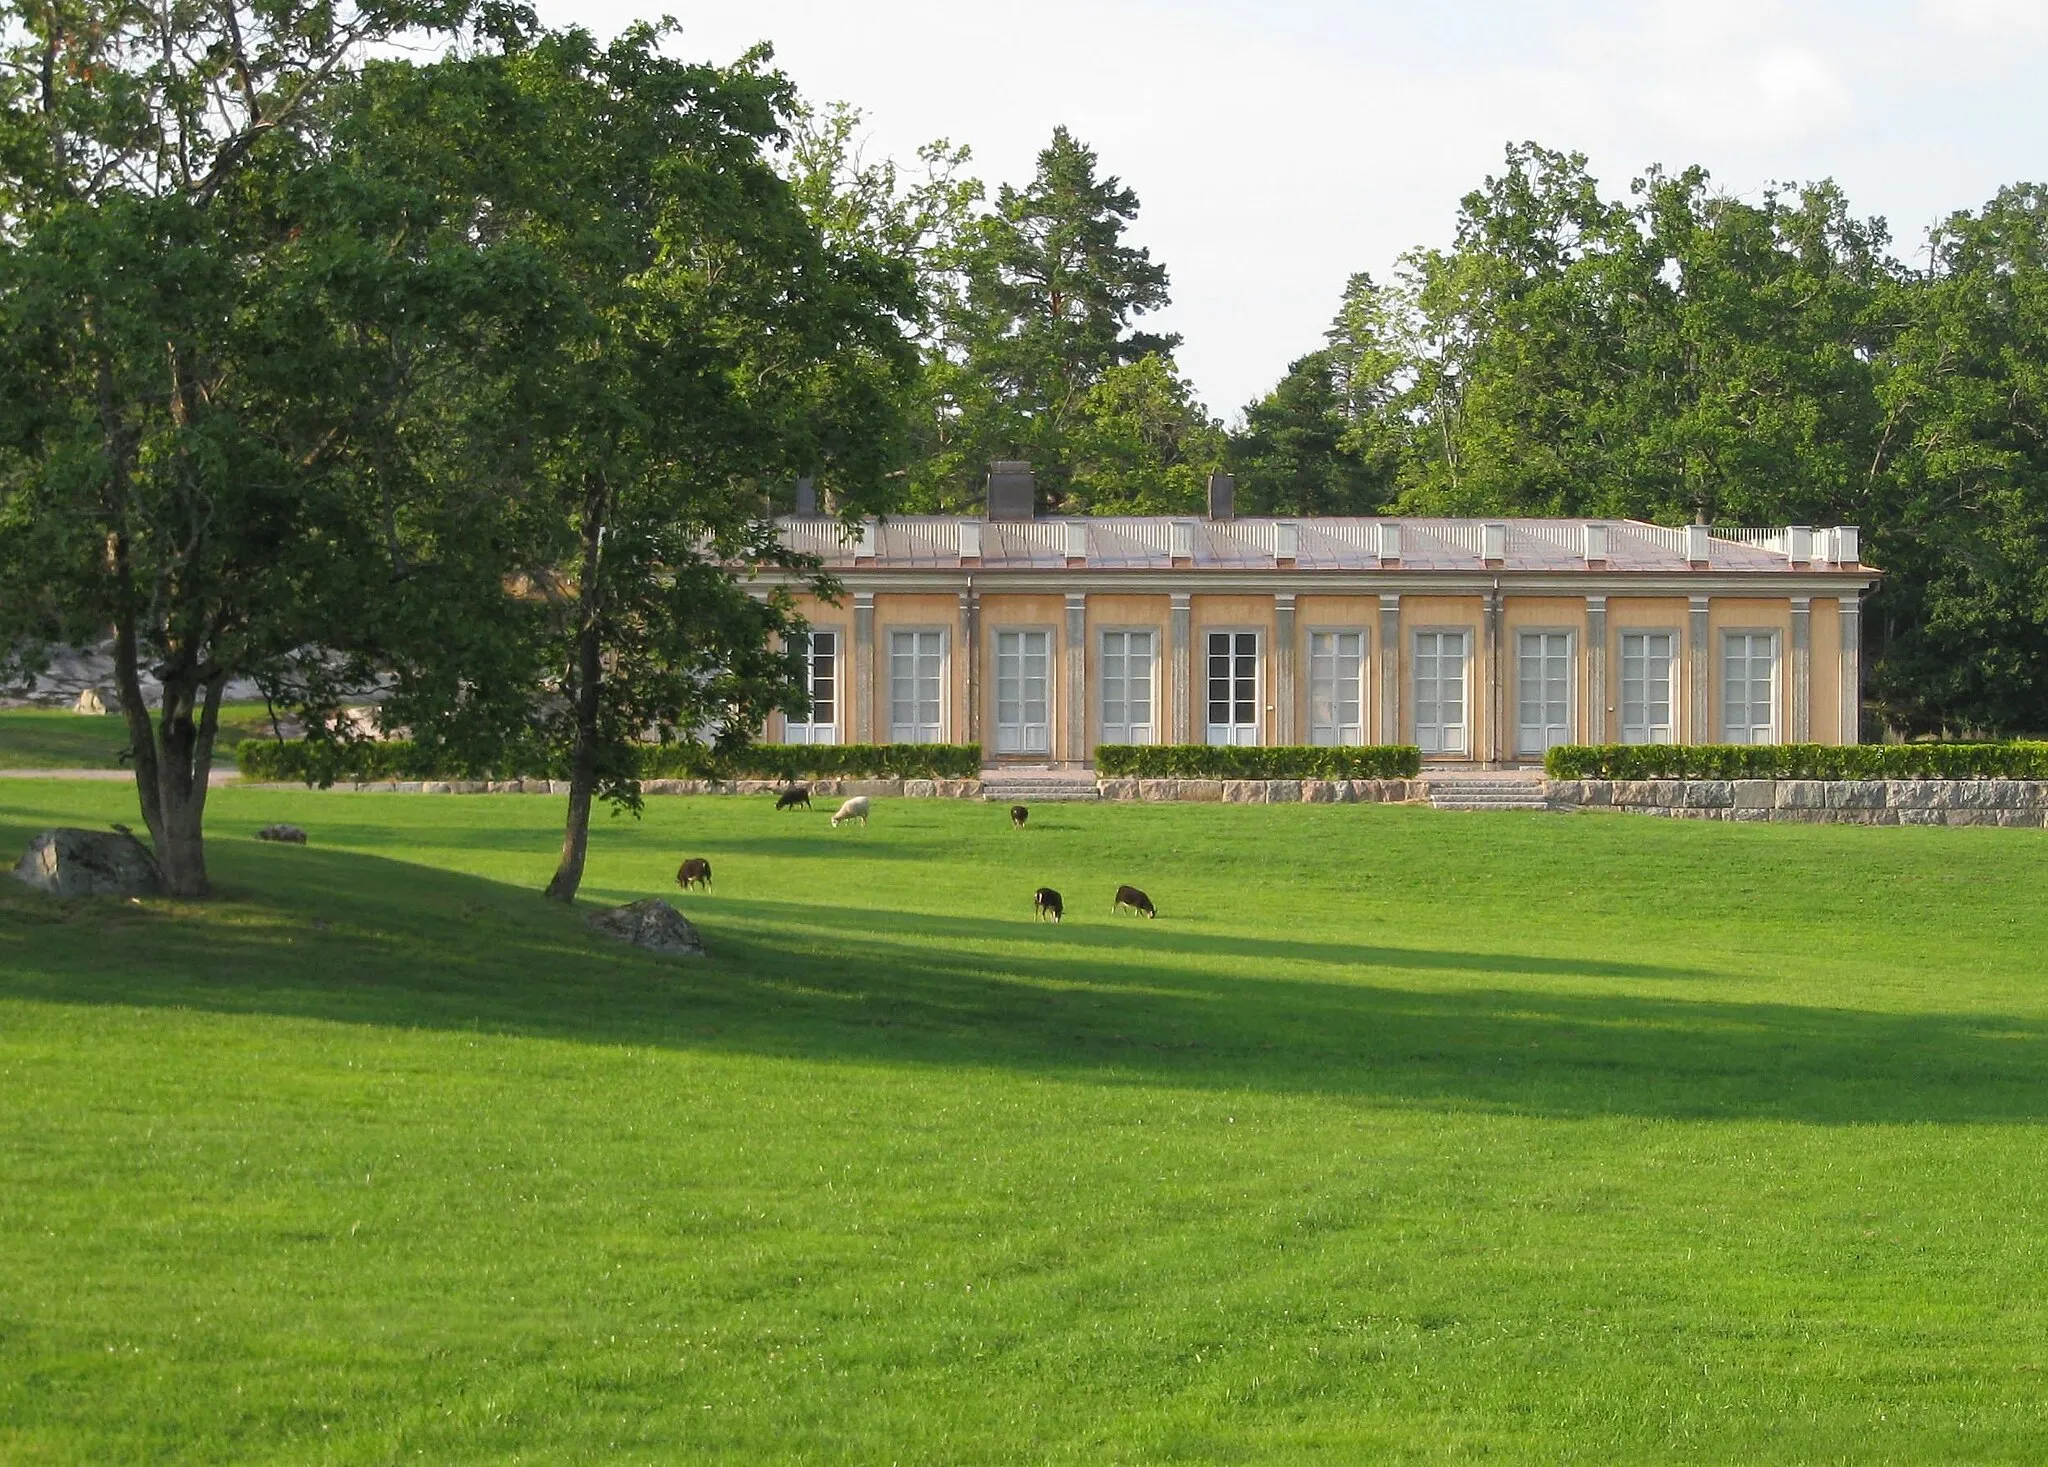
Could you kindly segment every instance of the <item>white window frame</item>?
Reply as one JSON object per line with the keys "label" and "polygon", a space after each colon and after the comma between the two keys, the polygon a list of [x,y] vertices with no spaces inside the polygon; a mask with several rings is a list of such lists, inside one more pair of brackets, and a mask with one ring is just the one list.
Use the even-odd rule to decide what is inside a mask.
{"label": "white window frame", "polygon": [[[842,717],[847,639],[843,630],[836,626],[813,626],[802,634],[805,645],[805,688],[813,696],[809,699],[812,717],[801,719],[784,715],[783,742],[791,744],[838,744]],[[832,715],[829,721],[820,724],[815,717],[817,699],[815,695],[816,657],[813,638],[821,635],[833,638],[831,710]]]}
{"label": "white window frame", "polygon": [[[989,636],[991,714],[995,754],[1003,756],[1029,756],[1050,757],[1053,731],[1058,715],[1055,693],[1060,662],[1058,628],[1040,623],[991,626]],[[1043,723],[1033,724],[1026,716],[1029,704],[1019,689],[1019,722],[1006,726],[1003,720],[1002,642],[1005,636],[1019,637],[1042,636],[1045,640],[1045,659],[1043,704],[1045,715]],[[1015,730],[1015,747],[1005,747],[1006,728]],[[1031,738],[1035,729],[1039,740],[1034,746]]]}
{"label": "white window frame", "polygon": [[[1155,626],[1107,626],[1098,629],[1096,649],[1097,659],[1096,717],[1099,743],[1154,743],[1158,741],[1161,650],[1164,640],[1161,629]],[[1150,651],[1147,662],[1146,720],[1142,723],[1129,722],[1111,723],[1106,699],[1109,683],[1107,670],[1109,661],[1108,640],[1113,636],[1127,638],[1141,634],[1149,639]],[[1127,687],[1121,708],[1127,720],[1131,706]],[[1124,658],[1126,684],[1128,679],[1129,654],[1127,639]],[[1123,737],[1111,737],[1112,733],[1121,733]],[[1133,736],[1141,731],[1144,737]]]}
{"label": "white window frame", "polygon": [[[1635,745],[1674,744],[1678,741],[1680,708],[1679,678],[1683,644],[1681,631],[1670,627],[1630,627],[1617,628],[1615,682],[1617,691],[1618,735],[1622,743]],[[1647,675],[1648,648],[1646,643],[1644,654],[1646,666],[1643,722],[1635,727],[1640,730],[1640,737],[1633,736],[1629,718],[1626,641],[1631,637],[1661,637],[1667,639],[1664,703],[1666,721],[1661,726],[1665,732],[1662,738],[1654,737],[1654,731],[1660,726],[1649,721],[1649,681]]]}
{"label": "white window frame", "polygon": [[[889,626],[886,631],[889,674],[887,701],[889,717],[890,743],[947,743],[951,709],[950,629],[941,625]],[[916,721],[906,724],[897,722],[896,638],[903,635],[913,636],[935,635],[938,639],[938,720],[936,725],[926,725]]]}
{"label": "white window frame", "polygon": [[[1473,626],[1417,626],[1410,631],[1409,697],[1411,727],[1415,742],[1426,756],[1453,756],[1470,758],[1472,754],[1472,733],[1473,665],[1477,638]],[[1455,728],[1459,747],[1445,747],[1442,735],[1446,725],[1424,723],[1420,717],[1421,642],[1424,637],[1442,637],[1450,635],[1459,636],[1463,650],[1460,661],[1461,695],[1460,724]],[[1437,747],[1431,749],[1425,737],[1425,729],[1437,729]],[[1433,700],[1440,709],[1442,699]]]}
{"label": "white window frame", "polygon": [[[1782,638],[1779,629],[1767,627],[1733,627],[1721,629],[1718,642],[1717,683],[1720,694],[1719,722],[1723,743],[1777,744],[1783,741],[1782,681],[1784,674]],[[1735,738],[1727,694],[1731,642],[1737,637],[1767,639],[1770,647],[1769,722],[1763,738],[1754,737],[1757,726],[1752,718],[1744,725],[1742,738]],[[1745,699],[1745,709],[1755,707]],[[1746,674],[1745,683],[1754,681]]]}
{"label": "white window frame", "polygon": [[[1514,693],[1516,754],[1522,758],[1540,757],[1555,743],[1568,744],[1573,742],[1576,725],[1578,686],[1578,635],[1576,629],[1566,626],[1517,626],[1512,628],[1515,677]],[[1565,681],[1563,706],[1564,718],[1559,736],[1551,739],[1552,725],[1546,722],[1541,726],[1536,747],[1531,747],[1526,735],[1529,728],[1523,721],[1522,639],[1526,636],[1565,638]],[[1543,701],[1544,712],[1550,711],[1546,696]]]}
{"label": "white window frame", "polygon": [[[1213,746],[1257,747],[1263,744],[1264,721],[1263,716],[1266,676],[1265,663],[1270,634],[1262,628],[1245,626],[1206,626],[1201,629],[1200,700],[1206,743]],[[1210,638],[1227,635],[1231,640],[1231,722],[1219,725],[1210,722]],[[1235,722],[1238,686],[1235,664],[1239,655],[1237,638],[1250,635],[1254,640],[1252,687],[1252,721],[1248,725]]]}
{"label": "white window frame", "polygon": [[[1305,627],[1307,714],[1306,720],[1310,744],[1326,746],[1360,746],[1372,741],[1367,737],[1372,724],[1370,665],[1372,650],[1371,632],[1363,625]],[[1347,739],[1343,736],[1350,726],[1335,720],[1334,714],[1339,702],[1333,686],[1332,697],[1333,722],[1325,725],[1316,724],[1316,638],[1340,636],[1355,635],[1359,638],[1359,653],[1354,671],[1357,681],[1359,722],[1356,726],[1356,737]],[[1332,662],[1344,662],[1340,653],[1333,650]],[[1326,728],[1331,736],[1326,739],[1318,735]]]}

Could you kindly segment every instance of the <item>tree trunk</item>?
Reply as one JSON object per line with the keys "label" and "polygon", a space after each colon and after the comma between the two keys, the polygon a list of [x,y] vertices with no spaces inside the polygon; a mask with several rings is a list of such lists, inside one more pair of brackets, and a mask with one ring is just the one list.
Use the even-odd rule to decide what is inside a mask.
{"label": "tree trunk", "polygon": [[579,587],[579,623],[576,646],[575,727],[570,763],[570,789],[565,832],[558,868],[545,891],[548,898],[567,903],[576,899],[587,855],[589,822],[597,775],[599,724],[602,687],[602,636],[599,581],[605,497],[601,486],[586,492],[581,530],[583,571]]}
{"label": "tree trunk", "polygon": [[212,894],[204,854],[203,821],[225,675],[203,675],[193,668],[166,677],[160,719],[153,721],[140,686],[137,639],[132,617],[124,613],[116,625],[114,670],[118,696],[129,733],[140,807],[168,895],[199,900]]}

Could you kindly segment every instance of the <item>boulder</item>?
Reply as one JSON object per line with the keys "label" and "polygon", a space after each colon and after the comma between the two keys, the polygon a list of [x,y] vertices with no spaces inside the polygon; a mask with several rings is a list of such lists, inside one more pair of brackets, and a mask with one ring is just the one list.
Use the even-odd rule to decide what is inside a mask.
{"label": "boulder", "polygon": [[303,845],[307,843],[307,834],[302,828],[289,824],[272,824],[264,827],[257,832],[255,838],[262,841]]}
{"label": "boulder", "polygon": [[161,894],[162,877],[151,852],[130,833],[60,828],[43,832],[33,840],[15,868],[15,875],[31,886],[59,897],[99,895],[141,896]]}
{"label": "boulder", "polygon": [[706,956],[706,950],[694,926],[667,901],[659,898],[650,898],[634,903],[593,913],[587,920],[589,926],[599,933],[664,956],[691,958]]}

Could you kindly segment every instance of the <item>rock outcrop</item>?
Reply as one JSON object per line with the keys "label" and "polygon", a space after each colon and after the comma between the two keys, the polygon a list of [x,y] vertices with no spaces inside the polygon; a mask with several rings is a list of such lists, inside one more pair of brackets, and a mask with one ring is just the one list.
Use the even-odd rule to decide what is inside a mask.
{"label": "rock outcrop", "polygon": [[706,956],[706,950],[695,927],[668,902],[659,898],[650,898],[631,904],[594,913],[586,920],[591,928],[605,935],[664,956],[691,958]]}
{"label": "rock outcrop", "polygon": [[100,895],[144,896],[162,893],[162,876],[151,852],[130,833],[60,828],[43,832],[34,839],[14,869],[17,878],[38,889],[60,897]]}

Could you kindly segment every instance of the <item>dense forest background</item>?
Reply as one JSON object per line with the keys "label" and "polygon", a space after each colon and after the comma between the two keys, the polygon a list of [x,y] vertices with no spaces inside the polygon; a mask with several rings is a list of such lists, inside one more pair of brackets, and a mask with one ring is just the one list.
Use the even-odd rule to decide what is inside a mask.
{"label": "dense forest background", "polygon": [[1142,318],[1169,302],[1168,269],[1125,239],[1140,199],[1065,129],[1055,132],[1028,183],[988,190],[971,176],[967,149],[934,143],[909,167],[861,158],[858,114],[843,108],[804,115],[789,154],[794,180],[832,235],[907,262],[920,286],[920,354],[900,503],[908,510],[976,508],[990,459],[1032,460],[1046,509],[1064,513],[1198,512],[1209,471],[1234,471],[1246,513],[1591,515],[1751,525],[1856,523],[1886,581],[1869,606],[1871,719],[1891,734],[2048,731],[2048,294],[2042,185],[2014,184],[1975,210],[1958,211],[1906,254],[1830,182],[1781,187],[1749,200],[1718,193],[1704,169],[1647,169],[1623,190],[1602,189],[1583,157],[1522,143],[1461,203],[1449,248],[1410,250],[1387,281],[1352,276],[1324,333],[1229,427],[1200,402],[1174,362],[1175,337],[1145,331]]}

